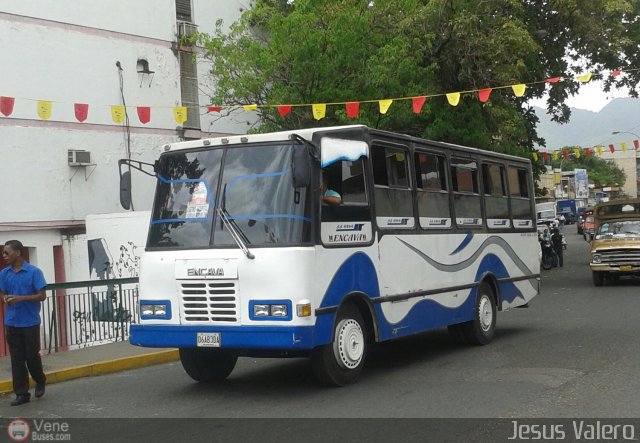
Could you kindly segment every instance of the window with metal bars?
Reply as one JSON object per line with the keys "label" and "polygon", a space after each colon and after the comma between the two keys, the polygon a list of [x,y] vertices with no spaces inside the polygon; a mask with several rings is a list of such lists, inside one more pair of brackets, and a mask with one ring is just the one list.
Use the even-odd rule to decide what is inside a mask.
{"label": "window with metal bars", "polygon": [[187,119],[183,125],[185,128],[196,129],[200,129],[200,117],[199,112],[197,68],[194,54],[187,52],[179,52],[180,70],[181,93],[182,105],[187,107]]}

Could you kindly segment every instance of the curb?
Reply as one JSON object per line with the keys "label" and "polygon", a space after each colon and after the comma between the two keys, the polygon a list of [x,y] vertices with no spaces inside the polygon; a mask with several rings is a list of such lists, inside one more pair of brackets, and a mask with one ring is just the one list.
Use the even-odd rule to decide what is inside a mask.
{"label": "curb", "polygon": [[[84,377],[94,376],[123,371],[125,370],[155,365],[179,360],[179,351],[177,349],[121,358],[83,365],[45,372],[47,379],[47,385]],[[0,394],[4,394],[13,392],[13,387],[12,380],[0,380]]]}

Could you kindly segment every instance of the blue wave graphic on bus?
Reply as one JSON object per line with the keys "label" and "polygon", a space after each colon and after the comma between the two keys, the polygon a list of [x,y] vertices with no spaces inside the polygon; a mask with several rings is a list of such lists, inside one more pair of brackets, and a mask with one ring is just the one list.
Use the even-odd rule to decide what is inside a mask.
{"label": "blue wave graphic on bus", "polygon": [[473,232],[469,231],[461,243],[450,255],[454,255],[458,253],[464,249],[471,241],[473,238]]}

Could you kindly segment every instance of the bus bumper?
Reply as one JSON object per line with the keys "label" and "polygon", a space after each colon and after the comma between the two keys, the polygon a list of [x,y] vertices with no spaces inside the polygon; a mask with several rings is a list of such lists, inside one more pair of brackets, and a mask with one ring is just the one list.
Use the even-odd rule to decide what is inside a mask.
{"label": "bus bumper", "polygon": [[271,350],[311,350],[314,346],[314,327],[245,326],[237,327],[200,325],[196,326],[170,325],[151,325],[131,324],[130,329],[130,343],[137,346],[150,347],[196,347],[196,333],[220,333],[220,348]]}

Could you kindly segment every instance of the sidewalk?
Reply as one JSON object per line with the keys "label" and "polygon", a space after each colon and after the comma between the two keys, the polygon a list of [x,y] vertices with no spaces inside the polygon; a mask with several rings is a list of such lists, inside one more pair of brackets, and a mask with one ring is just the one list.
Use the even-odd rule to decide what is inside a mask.
{"label": "sidewalk", "polygon": [[[179,360],[177,349],[151,348],[145,348],[131,345],[128,341],[94,346],[85,348],[43,355],[42,360],[45,373],[47,377],[47,384],[51,384],[82,377],[93,376]],[[12,392],[12,381],[10,357],[0,357],[0,394]]]}

